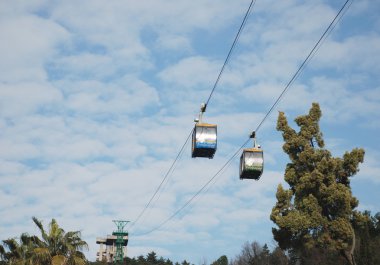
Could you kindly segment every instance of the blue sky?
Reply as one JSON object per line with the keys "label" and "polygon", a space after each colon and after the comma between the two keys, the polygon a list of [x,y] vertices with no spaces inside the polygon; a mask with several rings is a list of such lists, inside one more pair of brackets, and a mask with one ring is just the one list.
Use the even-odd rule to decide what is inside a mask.
{"label": "blue sky", "polygon": [[[112,233],[115,228],[112,219],[135,220],[156,190],[186,139],[201,105],[208,97],[250,1],[173,0],[119,1],[10,1],[0,0],[0,198],[0,239],[17,236],[23,232],[36,233],[31,217],[35,216],[47,224],[54,217],[67,230],[80,230],[91,248],[86,257],[94,261],[97,249],[95,238]],[[255,129],[337,12],[345,1],[257,0],[234,52],[204,116],[205,121],[218,124],[218,149],[214,159],[191,159],[189,145],[149,209],[131,229],[128,253],[131,257],[153,251],[175,261],[188,260],[195,264],[213,261],[223,254],[233,259],[247,240],[273,245],[269,215],[274,204],[277,185],[283,182],[284,168],[288,160],[282,149],[282,136],[275,129],[278,111],[284,111],[291,123],[296,116],[307,113],[312,102],[319,102],[323,113],[320,125],[328,148],[337,157],[356,147],[365,148],[366,155],[360,171],[352,180],[353,193],[360,201],[359,209],[380,212],[380,168],[377,162],[380,158],[378,135],[380,127],[380,2],[367,0],[355,1],[282,100],[262,126],[257,136],[265,152],[265,171],[260,181],[239,181],[237,158],[193,203],[164,226],[149,234],[144,234],[168,218],[203,186],[247,139],[251,131]]]}

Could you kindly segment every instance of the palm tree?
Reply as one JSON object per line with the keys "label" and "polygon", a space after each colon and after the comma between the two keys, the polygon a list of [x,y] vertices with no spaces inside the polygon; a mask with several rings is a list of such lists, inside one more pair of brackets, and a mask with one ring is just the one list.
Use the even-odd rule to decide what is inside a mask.
{"label": "palm tree", "polygon": [[65,232],[57,223],[55,219],[50,222],[48,231],[46,232],[42,224],[42,222],[35,217],[32,217],[33,221],[40,230],[42,239],[35,238],[37,247],[32,251],[34,252],[33,259],[35,265],[44,265],[48,264],[55,265],[84,265],[88,263],[82,251],[84,250],[88,250],[88,246],[86,242],[82,240],[80,231]]}
{"label": "palm tree", "polygon": [[2,241],[4,242],[0,246],[0,254],[1,260],[0,264],[17,265],[29,265],[33,264],[33,250],[35,246],[35,236],[30,236],[26,233],[23,233],[20,237],[18,242],[15,238],[11,238]]}

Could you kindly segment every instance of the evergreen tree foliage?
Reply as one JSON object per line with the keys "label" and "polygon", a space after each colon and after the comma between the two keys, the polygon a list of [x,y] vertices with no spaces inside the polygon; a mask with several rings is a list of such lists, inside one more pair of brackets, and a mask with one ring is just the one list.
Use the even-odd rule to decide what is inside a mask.
{"label": "evergreen tree foliage", "polygon": [[[124,258],[124,263],[122,264],[135,265],[173,265],[174,263],[169,259],[165,259],[161,257],[158,258],[156,252],[152,251],[146,255],[146,258],[142,255],[139,255],[136,259],[135,257],[131,258],[127,257]],[[95,262],[89,262],[90,265],[94,265],[107,264],[102,262],[97,261]],[[190,263],[185,260],[181,263],[184,265],[190,265]],[[180,265],[180,263],[176,262],[175,265]]]}
{"label": "evergreen tree foliage", "polygon": [[277,226],[273,231],[274,238],[283,250],[290,250],[297,257],[301,257],[311,250],[316,249],[327,252],[332,251],[340,254],[351,264],[355,264],[353,257],[355,246],[355,235],[353,227],[353,221],[361,222],[364,217],[354,209],[358,206],[358,201],[352,194],[350,184],[350,178],[358,172],[358,165],[364,161],[364,149],[356,148],[350,152],[346,152],[342,158],[332,156],[328,150],[324,148],[324,141],[318,124],[322,114],[318,103],[313,103],[308,114],[296,118],[295,122],[301,129],[297,132],[290,127],[284,113],[280,112],[278,117],[277,130],[281,131],[284,141],[283,150],[289,156],[290,162],[286,165],[285,180],[289,185],[288,190],[279,184],[276,195],[277,201],[272,210],[271,219]]}
{"label": "evergreen tree foliage", "polygon": [[228,265],[228,260],[227,256],[223,255],[220,257],[215,261],[210,264],[212,265]]}
{"label": "evergreen tree foliage", "polygon": [[[107,265],[107,262],[105,261],[97,261],[93,262],[89,262],[90,265]],[[128,262],[127,264],[129,264]]]}
{"label": "evergreen tree foliage", "polygon": [[157,256],[155,252],[153,251],[147,254],[146,262],[147,261],[149,265],[154,265],[158,263]]}
{"label": "evergreen tree foliage", "polygon": [[366,217],[366,221],[355,227],[357,242],[357,247],[355,252],[355,256],[357,261],[357,265],[375,265],[380,264],[380,213],[378,213],[374,216],[371,216],[370,212],[366,211],[365,210],[364,215]]}
{"label": "evergreen tree foliage", "polygon": [[314,265],[347,265],[347,260],[341,255],[337,251],[326,249],[315,247],[303,250],[302,255],[298,255],[292,251],[290,251],[289,256],[291,265],[295,264]]}
{"label": "evergreen tree foliage", "polygon": [[181,265],[192,265],[190,263],[185,260],[183,261],[182,261]]}

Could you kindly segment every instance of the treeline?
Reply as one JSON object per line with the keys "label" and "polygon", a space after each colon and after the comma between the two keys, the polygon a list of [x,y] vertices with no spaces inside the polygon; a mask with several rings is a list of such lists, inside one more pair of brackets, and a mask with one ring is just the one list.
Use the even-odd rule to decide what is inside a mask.
{"label": "treeline", "polygon": [[266,243],[262,246],[257,242],[255,241],[251,243],[246,242],[243,246],[240,254],[234,259],[230,261],[230,265],[285,265],[289,264],[289,260],[286,254],[277,246],[271,253]]}
{"label": "treeline", "polygon": [[[276,247],[271,251],[267,244],[262,245],[256,241],[244,243],[240,252],[236,257],[228,259],[228,257],[224,255],[209,264],[196,264],[199,265],[348,265],[347,260],[339,253],[336,250],[313,247],[315,248],[305,248],[302,253],[294,253],[291,251],[284,252],[281,248]],[[356,265],[380,265],[380,213],[376,213],[373,217],[369,211],[366,211],[362,214],[366,217],[364,222],[361,222],[360,226],[355,227],[355,259]],[[185,260],[181,262],[176,262],[158,256],[153,250],[145,256],[141,255],[135,258],[126,257],[123,264],[132,265],[194,265]],[[103,265],[108,264],[105,262],[90,262],[91,265]]]}
{"label": "treeline", "polygon": [[[246,242],[243,246],[241,253],[235,258],[229,261],[226,255],[223,255],[216,260],[210,263],[202,262],[197,265],[273,265],[285,265],[289,264],[288,259],[284,252],[280,248],[276,248],[275,250],[271,252],[266,244],[263,246],[256,242],[250,243]],[[194,265],[185,260],[181,262],[174,262],[169,259],[166,259],[162,257],[158,258],[156,253],[153,251],[148,253],[145,258],[142,254],[136,258],[130,258],[128,257],[124,259],[124,264],[129,265]],[[90,262],[90,265],[106,265],[106,262],[96,261],[98,262]]]}
{"label": "treeline", "polygon": [[[169,259],[165,259],[162,257],[158,258],[156,253],[153,251],[149,253],[148,253],[145,258],[142,254],[136,258],[135,257],[131,258],[127,257],[124,260],[124,264],[133,265],[194,265],[192,264],[191,264],[185,260],[180,263],[178,262],[174,262]],[[93,265],[103,265],[108,264],[104,261],[97,261],[95,262],[91,262],[88,264]],[[227,264],[220,264],[223,265],[229,265]]]}
{"label": "treeline", "polygon": [[[46,230],[38,219],[33,218],[34,223],[39,229],[41,233],[41,238],[37,236],[30,236],[24,233],[19,237],[4,239],[0,245],[0,265],[23,264],[52,264],[56,262],[64,262],[62,264],[79,264],[102,265],[108,264],[105,262],[88,262],[81,250],[88,248],[86,242],[81,239],[81,234],[77,231],[73,231],[65,232],[57,223],[54,219],[50,222],[48,229]],[[334,249],[312,247],[303,249],[302,253],[295,253],[291,251],[284,252],[281,248],[276,247],[271,251],[266,244],[262,245],[255,241],[251,243],[247,241],[242,247],[241,252],[235,257],[229,259],[224,255],[209,264],[212,265],[327,265],[345,265],[349,263]],[[356,265],[380,265],[380,213],[373,215],[368,211],[361,213],[365,218],[354,227],[355,233],[355,261]],[[192,265],[188,261],[176,262],[157,256],[155,252],[151,252],[145,256],[141,255],[133,258],[128,257],[124,260],[124,264],[133,265]],[[198,265],[210,265],[205,263]]]}

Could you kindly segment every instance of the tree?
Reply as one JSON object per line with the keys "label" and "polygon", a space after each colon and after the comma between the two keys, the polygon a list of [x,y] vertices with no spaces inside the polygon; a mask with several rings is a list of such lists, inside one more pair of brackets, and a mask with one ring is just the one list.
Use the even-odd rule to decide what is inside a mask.
{"label": "tree", "polygon": [[182,261],[181,265],[190,265],[190,263],[185,260],[183,261]]}
{"label": "tree", "polygon": [[288,265],[288,260],[286,256],[282,250],[277,247],[273,253],[271,253],[266,243],[263,247],[257,242],[255,241],[251,243],[247,242],[243,245],[241,253],[235,259],[231,261],[230,265]]}
{"label": "tree", "polygon": [[18,240],[15,238],[11,238],[1,241],[4,242],[0,246],[0,253],[2,264],[17,265],[26,265],[33,264],[33,250],[35,246],[34,241],[34,237],[29,236],[27,233],[23,233]]}
{"label": "tree", "polygon": [[0,265],[4,265],[6,264],[5,259],[6,250],[5,249],[3,245],[0,245]]}
{"label": "tree", "polygon": [[54,265],[84,265],[88,263],[82,251],[89,248],[88,247],[87,243],[81,239],[81,235],[80,231],[70,231],[66,233],[53,218],[49,225],[49,229],[46,233],[41,221],[34,217],[33,216],[33,221],[40,230],[42,239],[37,238],[36,244],[39,246],[34,249],[34,264],[39,265],[51,264]]}
{"label": "tree", "polygon": [[228,259],[226,255],[222,255],[222,256],[217,259],[217,260],[210,264],[213,265],[228,265]]}
{"label": "tree", "polygon": [[262,248],[258,242],[255,241],[251,243],[245,242],[242,248],[241,254],[237,256],[236,261],[233,263],[236,265],[250,265],[257,264],[257,262],[262,251]]}
{"label": "tree", "polygon": [[[124,261],[123,264],[133,265],[137,265],[139,264],[135,257],[132,258],[128,257],[124,257]],[[106,261],[105,263],[107,264]]]}
{"label": "tree", "polygon": [[146,260],[149,264],[153,265],[158,263],[157,256],[157,254],[153,251],[149,253],[148,252]]}
{"label": "tree", "polygon": [[94,265],[105,265],[109,264],[105,261],[96,261],[94,262],[90,262],[87,264]]}
{"label": "tree", "polygon": [[297,132],[289,126],[284,113],[280,111],[277,123],[277,130],[281,131],[284,141],[283,149],[290,159],[285,171],[285,181],[290,185],[289,190],[279,185],[276,193],[277,203],[272,209],[271,220],[279,227],[272,229],[274,238],[283,250],[291,250],[299,257],[304,253],[313,248],[338,252],[351,264],[355,264],[354,256],[355,242],[355,235],[352,222],[363,220],[363,216],[354,209],[358,206],[358,201],[352,194],[350,184],[350,178],[358,172],[358,165],[364,161],[364,150],[357,148],[345,153],[343,158],[332,157],[331,153],[324,148],[324,142],[319,126],[321,115],[319,104],[313,103],[308,115],[299,116],[294,120],[301,130]]}
{"label": "tree", "polygon": [[[152,251],[146,255],[146,257],[142,256],[144,255],[139,255],[136,259],[135,257],[133,258],[126,257],[124,258],[124,262],[125,264],[134,265],[173,265],[173,262],[169,259],[164,259],[163,257],[159,257],[158,259],[156,252]],[[178,261],[176,264],[179,265]]]}
{"label": "tree", "polygon": [[270,256],[270,252],[268,247],[267,244],[264,244],[263,249],[262,247],[262,251],[259,256],[259,257],[261,264],[265,265],[269,265]]}
{"label": "tree", "polygon": [[380,245],[380,213],[376,214],[375,216],[371,216],[370,212],[366,211],[363,213],[366,218],[365,222],[355,227],[357,243],[357,247],[355,251],[355,255],[358,265],[373,265],[380,264],[380,255],[379,251]]}
{"label": "tree", "polygon": [[173,265],[173,263],[170,259],[166,259],[164,265]]}
{"label": "tree", "polygon": [[276,247],[271,254],[269,260],[270,261],[269,264],[278,265],[285,265],[289,264],[288,259],[288,258],[282,250],[278,247]]}

